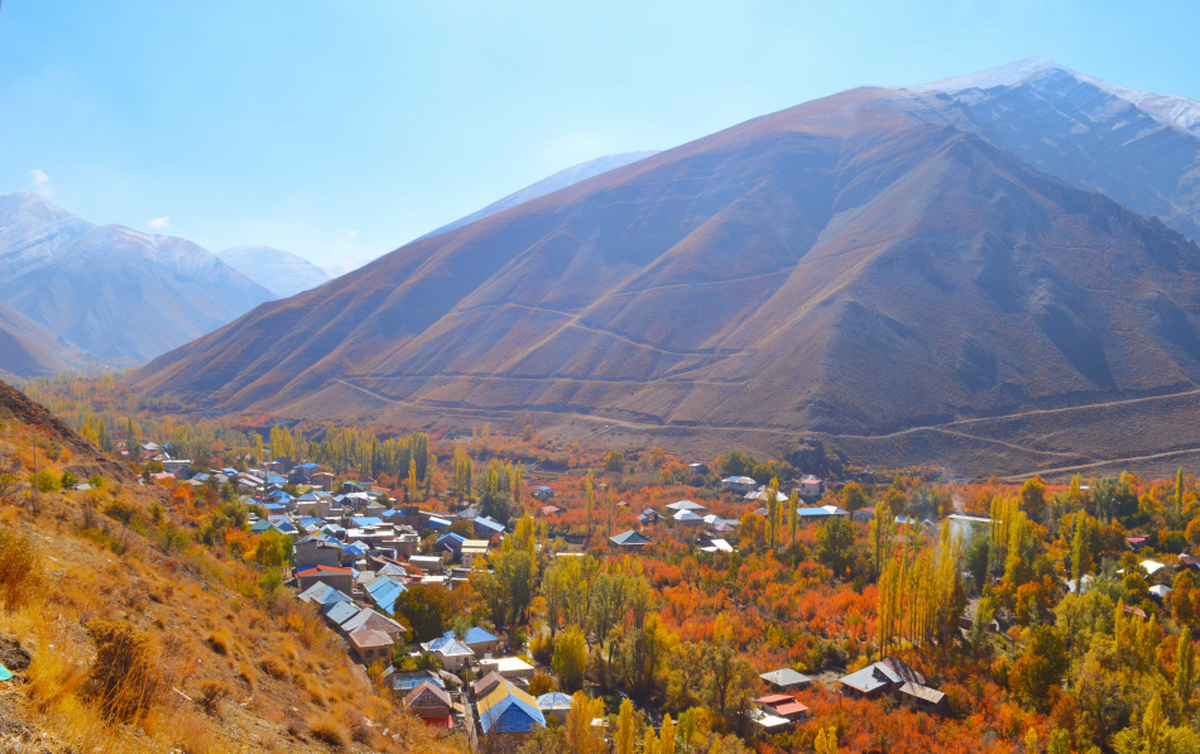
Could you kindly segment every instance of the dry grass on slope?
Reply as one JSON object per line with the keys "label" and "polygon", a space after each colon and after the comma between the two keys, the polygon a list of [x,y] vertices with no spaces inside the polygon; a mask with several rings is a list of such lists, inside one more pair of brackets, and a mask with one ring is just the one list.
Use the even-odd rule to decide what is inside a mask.
{"label": "dry grass on slope", "polygon": [[[464,750],[458,738],[442,739],[374,691],[366,677],[349,663],[340,640],[325,629],[316,613],[285,593],[266,599],[258,591],[256,573],[242,564],[218,561],[208,550],[185,539],[167,539],[142,526],[143,533],[98,511],[116,499],[135,521],[151,521],[151,506],[168,502],[162,489],[111,485],[99,492],[42,494],[36,513],[20,497],[0,506],[0,659],[16,673],[12,683],[0,683],[0,754],[11,752],[176,752],[180,753],[378,751],[447,752]],[[0,462],[9,467],[16,456],[11,424],[0,430]]]}

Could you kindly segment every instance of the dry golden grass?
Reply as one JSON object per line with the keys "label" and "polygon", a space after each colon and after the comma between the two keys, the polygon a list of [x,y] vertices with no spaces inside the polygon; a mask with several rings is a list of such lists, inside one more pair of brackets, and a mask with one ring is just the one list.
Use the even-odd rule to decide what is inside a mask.
{"label": "dry golden grass", "polygon": [[337,748],[345,747],[350,739],[350,735],[343,723],[331,715],[322,715],[309,723],[309,733],[313,739]]}
{"label": "dry golden grass", "polygon": [[221,630],[215,630],[208,634],[208,643],[214,652],[220,655],[229,655],[232,645],[232,640],[227,631]]}
{"label": "dry golden grass", "polygon": [[[257,571],[241,563],[221,561],[188,537],[165,550],[158,535],[102,513],[112,500],[120,500],[120,520],[150,522],[152,504],[161,505],[173,523],[187,533],[187,520],[175,520],[165,489],[117,485],[105,486],[103,502],[65,494],[42,494],[37,510],[0,506],[0,636],[16,640],[32,657],[16,695],[18,720],[36,730],[47,752],[222,754],[226,752],[328,752],[330,745],[354,751],[466,751],[464,738],[445,739],[396,711],[393,701],[363,688],[352,672],[344,649],[311,607],[299,605],[288,591],[266,600],[257,591]],[[15,454],[0,430],[0,459],[9,463]],[[406,730],[402,739],[382,738],[378,730]]]}

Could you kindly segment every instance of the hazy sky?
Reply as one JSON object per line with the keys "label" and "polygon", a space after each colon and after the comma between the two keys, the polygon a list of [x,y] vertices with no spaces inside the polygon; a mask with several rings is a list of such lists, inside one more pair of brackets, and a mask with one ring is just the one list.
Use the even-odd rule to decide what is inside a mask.
{"label": "hazy sky", "polygon": [[215,251],[241,244],[277,245],[323,263],[345,255],[379,254],[563,168],[607,153],[667,148],[756,116],[859,85],[920,83],[1040,55],[1101,78],[1136,88],[1200,98],[1199,4],[1194,2],[829,2],[479,2],[376,0],[108,0],[5,0],[0,8],[0,194],[35,188],[86,220],[179,235]]}

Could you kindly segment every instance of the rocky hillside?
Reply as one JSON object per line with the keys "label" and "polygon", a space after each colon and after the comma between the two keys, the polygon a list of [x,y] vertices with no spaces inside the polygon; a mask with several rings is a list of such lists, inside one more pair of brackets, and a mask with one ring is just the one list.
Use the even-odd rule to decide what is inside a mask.
{"label": "rocky hillside", "polygon": [[[296,601],[291,590],[279,586],[278,566],[258,566],[252,552],[235,546],[237,509],[182,490],[129,483],[134,475],[102,455],[40,406],[0,382],[0,660],[15,677],[0,684],[0,751],[4,754],[66,754],[70,752],[181,754],[218,754],[224,752],[451,752],[463,750],[458,739],[440,737],[376,691],[365,671],[349,664],[343,640],[329,632],[319,614]],[[72,470],[94,476],[92,490],[59,491],[54,480]],[[34,467],[33,445],[45,486],[35,500],[21,486]]]}

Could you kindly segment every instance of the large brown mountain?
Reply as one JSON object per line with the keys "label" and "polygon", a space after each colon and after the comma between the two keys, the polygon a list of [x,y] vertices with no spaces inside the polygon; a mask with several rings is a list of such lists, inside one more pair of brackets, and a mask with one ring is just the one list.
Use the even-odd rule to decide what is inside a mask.
{"label": "large brown mountain", "polygon": [[927,94],[862,88],[757,119],[396,251],[317,290],[261,307],[235,322],[152,362],[135,377],[149,391],[219,408],[323,417],[363,416],[398,421],[454,415],[552,419],[575,414],[672,435],[761,430],[782,445],[803,432],[870,436],[969,417],[1186,391],[1200,378],[1200,248],[1159,222],[1142,218],[1112,200],[1068,186],[971,134],[919,118]]}

